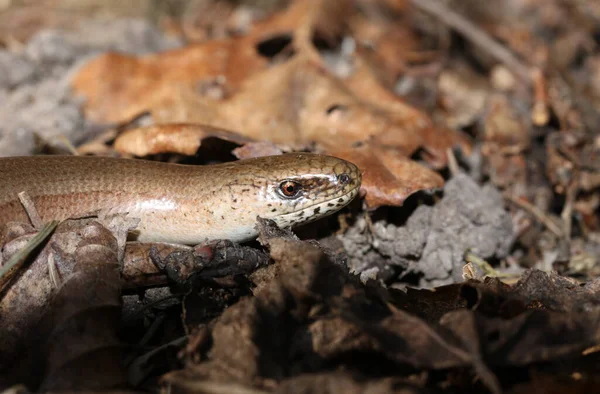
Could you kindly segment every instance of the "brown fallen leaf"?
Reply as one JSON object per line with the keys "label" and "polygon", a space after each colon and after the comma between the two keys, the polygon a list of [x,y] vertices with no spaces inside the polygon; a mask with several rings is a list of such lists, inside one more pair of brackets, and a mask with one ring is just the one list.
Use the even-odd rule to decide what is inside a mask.
{"label": "brown fallen leaf", "polygon": [[[174,108],[178,115],[184,114],[182,119],[168,120],[202,121],[223,129],[240,130],[244,137],[225,132],[216,135],[211,127],[176,124],[159,125],[130,131],[120,136],[115,145],[117,150],[138,155],[171,151],[187,154],[194,154],[199,146],[200,139],[209,136],[217,136],[238,142],[247,142],[253,139],[264,139],[281,144],[293,143],[297,149],[315,141],[323,152],[338,156],[340,151],[348,152],[343,157],[358,164],[367,175],[365,181],[369,205],[373,207],[386,204],[400,205],[407,196],[423,188],[429,189],[443,186],[442,178],[433,172],[407,159],[423,142],[420,136],[435,133],[428,122],[422,121],[431,131],[419,134],[417,128],[398,124],[386,118],[385,113],[378,112],[348,93],[340,82],[309,61],[298,58],[273,68],[247,80],[236,95],[220,103],[195,97],[185,100]],[[384,159],[356,161],[356,156],[377,156],[381,153],[376,146],[385,146]],[[365,144],[361,153],[351,154],[354,145],[373,137],[374,142]],[[287,86],[298,86],[296,95],[290,98]],[[370,146],[377,150],[368,154]],[[344,141],[340,142],[340,135],[344,135]],[[415,111],[408,108],[409,115]],[[265,94],[257,94],[257,89]]]}
{"label": "brown fallen leaf", "polygon": [[[290,42],[292,32],[304,22],[305,15],[310,14],[315,3],[308,1],[296,1],[283,12],[275,14],[263,21],[258,22],[247,35],[217,40],[211,40],[170,51],[139,57],[110,53],[102,55],[84,66],[71,82],[76,94],[84,97],[87,101],[85,105],[86,118],[99,123],[123,123],[155,107],[156,103],[171,95],[181,85],[189,87],[209,96],[204,90],[208,86],[216,84],[221,86],[222,96],[227,96],[238,89],[241,82],[254,73],[268,66],[270,53],[261,54],[261,45],[272,41]],[[320,30],[325,33],[333,31],[326,19],[318,23],[324,27]],[[340,18],[340,12],[320,13],[327,17]],[[340,1],[336,4],[327,6],[341,11],[345,9]]]}
{"label": "brown fallen leaf", "polygon": [[432,191],[443,187],[444,181],[440,175],[432,170],[406,157],[392,149],[388,149],[374,144],[366,144],[357,148],[330,152],[333,155],[353,162],[361,168],[363,179],[361,189],[366,194],[365,201],[369,208],[375,208],[382,205],[399,206],[412,194],[421,190]]}
{"label": "brown fallen leaf", "polygon": [[[245,39],[244,44],[253,47],[265,33],[291,35],[297,54],[285,61],[266,68],[266,62],[259,67],[248,66],[243,77],[227,78],[228,93],[217,99],[208,97],[187,76],[185,54],[183,50],[134,61],[153,67],[153,100],[139,91],[132,91],[123,79],[132,72],[117,73],[122,91],[105,92],[103,102],[113,104],[109,97],[136,98],[138,107],[129,114],[151,111],[154,121],[165,124],[184,123],[207,125],[225,130],[233,130],[249,140],[264,141],[295,150],[308,149],[330,154],[351,151],[357,143],[364,144],[362,156],[379,156],[385,148],[384,159],[363,160],[361,170],[368,174],[366,191],[369,205],[374,208],[380,205],[401,205],[405,198],[421,188],[431,189],[442,186],[441,177],[399,156],[409,157],[420,150],[422,158],[434,168],[446,166],[448,148],[459,147],[468,154],[470,150],[470,142],[462,133],[436,126],[427,115],[403,101],[384,85],[385,78],[381,78],[357,50],[352,56],[353,73],[340,79],[327,66],[314,47],[312,40],[316,37],[332,40],[347,30],[342,17],[357,12],[352,2],[344,3],[294,1],[287,10],[252,30]],[[198,130],[208,126],[156,126],[124,133],[116,143],[117,150],[138,155],[171,151],[187,154],[195,153],[201,139],[210,134]],[[165,79],[171,74],[181,80],[159,84],[158,68],[169,68],[160,78]],[[203,56],[197,55],[193,62],[207,61]],[[215,66],[203,75],[212,74],[221,66]],[[228,139],[240,141],[233,133]],[[137,67],[130,58],[131,70]],[[121,103],[120,107],[125,109],[128,103]],[[90,111],[97,106],[90,102]],[[208,68],[200,63],[199,69]],[[86,70],[96,70],[93,65]]]}
{"label": "brown fallen leaf", "polygon": [[394,5],[383,5],[381,1],[368,1],[360,5],[366,12],[353,13],[348,23],[351,34],[356,40],[362,55],[368,59],[369,63],[377,67],[387,83],[393,84],[401,73],[407,71],[410,61],[417,57],[422,45],[416,33],[410,26],[407,19],[407,3],[403,0]]}
{"label": "brown fallen leaf", "polygon": [[[366,143],[361,155],[376,156],[381,153],[376,149],[370,154],[366,152],[370,147],[385,146],[385,160],[361,160],[360,164],[355,160],[357,155],[347,154],[343,157],[360,165],[363,172],[369,174],[364,181],[374,198],[368,197],[369,205],[374,208],[380,205],[400,205],[408,195],[423,188],[431,189],[443,186],[442,177],[405,158],[425,143],[424,136],[429,140],[438,140],[431,150],[439,156],[457,141],[450,132],[450,137],[444,138],[446,130],[434,128],[424,116],[396,99],[388,100],[384,111],[363,102],[347,90],[341,82],[310,61],[299,57],[252,77],[244,83],[237,94],[219,103],[183,94],[180,103],[174,107],[177,118],[159,119],[166,122],[179,121],[203,122],[225,129],[238,130],[249,138],[267,140],[277,144],[289,144],[298,149],[316,141],[318,149],[328,154],[339,155],[341,151],[351,153],[355,144],[372,139],[372,143]],[[396,118],[402,117],[402,123],[388,116],[388,108],[405,109],[406,117],[397,110],[392,114]],[[387,173],[380,182],[372,182],[382,171]],[[289,86],[294,86],[295,95],[289,96]],[[416,119],[412,124],[408,117],[414,114]],[[167,110],[159,110],[159,114],[166,115]],[[396,179],[393,183],[389,182],[390,176]]]}
{"label": "brown fallen leaf", "polygon": [[207,138],[214,137],[227,141],[242,144],[251,142],[254,140],[233,132],[209,126],[196,124],[177,124],[173,124],[150,126],[132,129],[127,131],[122,134],[115,140],[114,147],[117,152],[141,157],[166,152],[188,155],[194,155],[202,144],[202,140]]}
{"label": "brown fallen leaf", "polygon": [[75,77],[72,82],[76,94],[83,96],[86,100],[85,110],[87,118],[98,123],[123,123],[145,112],[164,97],[169,95],[172,89],[178,85],[185,85],[194,88],[201,88],[203,84],[225,78],[227,83],[225,90],[234,89],[249,73],[265,67],[267,60],[256,55],[254,37],[243,37],[236,40],[217,40],[138,58],[114,53],[107,53],[88,63]]}
{"label": "brown fallen leaf", "polygon": [[273,155],[279,155],[283,153],[288,150],[274,144],[266,141],[260,142],[251,142],[233,150],[232,153],[239,159],[243,159],[266,156]]}
{"label": "brown fallen leaf", "polygon": [[398,133],[395,129],[384,130],[374,138],[381,140],[380,144],[391,146],[412,146],[408,155],[412,155],[418,148],[422,148],[427,154],[423,158],[435,168],[441,168],[447,165],[447,150],[456,147],[461,149],[468,156],[471,152],[471,141],[464,133],[435,125],[429,116],[417,108],[408,104],[385,86],[376,70],[361,58],[360,53],[354,58],[355,72],[343,80],[346,87],[356,96],[378,110],[383,110],[384,114],[403,131]]}

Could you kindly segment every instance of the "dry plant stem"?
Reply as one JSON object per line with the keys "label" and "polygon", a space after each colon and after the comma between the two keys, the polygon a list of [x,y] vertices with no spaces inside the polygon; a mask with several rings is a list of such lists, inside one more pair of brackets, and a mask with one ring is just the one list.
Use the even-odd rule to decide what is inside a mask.
{"label": "dry plant stem", "polygon": [[548,104],[547,81],[540,69],[537,68],[532,71],[532,77],[534,93],[534,97],[535,97],[531,116],[533,124],[540,126],[546,125],[549,121],[550,116],[548,108],[549,104]]}
{"label": "dry plant stem", "polygon": [[73,155],[79,155],[79,153],[77,149],[71,142],[64,134],[60,134],[60,135],[56,137],[56,141],[62,143],[67,150]]}
{"label": "dry plant stem", "polygon": [[26,212],[29,218],[31,223],[35,229],[40,229],[42,226],[42,221],[35,207],[35,205],[30,197],[25,191],[18,193],[18,197]]}
{"label": "dry plant stem", "polygon": [[589,347],[582,352],[582,356],[586,356],[595,353],[600,352],[600,344]]}
{"label": "dry plant stem", "polygon": [[486,275],[491,276],[497,276],[498,274],[496,270],[485,260],[475,254],[472,251],[468,250],[465,253],[463,258],[467,263],[471,263],[476,265],[483,270]]}
{"label": "dry plant stem", "polygon": [[460,169],[458,163],[454,154],[451,148],[447,148],[446,152],[448,159],[448,167],[452,176],[454,177],[460,173]]}
{"label": "dry plant stem", "polygon": [[567,187],[565,199],[565,204],[561,213],[561,217],[563,225],[563,232],[567,240],[571,239],[572,223],[572,219],[573,207],[577,194],[579,190],[579,183],[575,177],[575,180]]}
{"label": "dry plant stem", "polygon": [[496,59],[502,63],[526,83],[531,84],[532,82],[531,69],[520,61],[511,51],[488,35],[478,27],[459,14],[450,9],[438,1],[434,0],[410,0],[415,7],[430,14],[449,27],[455,30],[481,49],[485,51]]}
{"label": "dry plant stem", "polygon": [[[212,394],[266,394],[270,392],[252,388],[238,384],[213,382],[209,381],[195,381],[192,383],[187,381],[183,383],[178,381],[177,388],[184,389],[183,391],[189,390],[190,392],[194,392]],[[166,391],[169,392],[171,391],[169,386]]]}
{"label": "dry plant stem", "polygon": [[483,271],[486,276],[493,277],[510,277],[512,275],[499,272],[492,267],[488,262],[477,255],[470,250],[467,250],[464,255],[463,259],[469,264],[473,264],[479,267]]}
{"label": "dry plant stem", "polygon": [[564,236],[563,230],[551,218],[536,207],[532,204],[526,201],[505,193],[504,198],[533,215],[535,219],[545,225],[548,229],[550,231],[558,237],[561,238]]}
{"label": "dry plant stem", "polygon": [[57,267],[54,255],[54,253],[50,253],[48,257],[48,262],[49,274],[52,284],[53,288],[58,288],[61,282],[60,276]]}

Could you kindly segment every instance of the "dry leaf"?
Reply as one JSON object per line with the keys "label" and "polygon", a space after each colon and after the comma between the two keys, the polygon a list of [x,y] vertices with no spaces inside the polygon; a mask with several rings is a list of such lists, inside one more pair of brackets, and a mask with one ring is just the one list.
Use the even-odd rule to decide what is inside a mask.
{"label": "dry leaf", "polygon": [[[141,57],[129,56],[113,53],[107,53],[85,65],[73,79],[72,84],[76,93],[88,99],[85,106],[86,118],[99,123],[123,123],[155,107],[156,103],[169,96],[181,85],[197,90],[201,93],[210,96],[204,88],[220,84],[225,96],[236,91],[242,81],[259,70],[265,69],[269,62],[269,53],[261,54],[261,45],[278,44],[285,46],[290,41],[292,32],[304,23],[306,18],[315,8],[312,1],[296,1],[285,11],[256,24],[249,34],[245,36],[209,41],[166,52]],[[339,2],[332,5],[330,1],[325,7],[333,7],[335,12],[320,12],[320,16],[340,18],[340,10],[344,10],[343,3]],[[315,23],[325,26],[320,30],[331,33],[331,26],[326,19]]]}
{"label": "dry leaf", "polygon": [[375,146],[364,145],[360,147],[343,151],[330,151],[332,155],[354,162],[362,170],[362,185],[361,190],[366,193],[365,200],[369,208],[375,208],[383,205],[400,206],[409,195],[421,190],[434,190],[443,187],[445,181],[439,174],[400,154],[394,150]]}
{"label": "dry leaf", "polygon": [[[374,67],[369,66],[359,50],[351,58],[353,73],[343,78],[338,78],[328,69],[312,44],[315,37],[335,42],[348,28],[343,20],[345,16],[357,15],[353,2],[295,1],[285,11],[258,25],[244,38],[217,41],[140,59],[115,58],[116,65],[88,65],[75,80],[75,88],[84,87],[92,100],[88,104],[88,111],[101,113],[100,118],[121,121],[148,110],[158,123],[194,123],[234,131],[250,140],[264,141],[298,150],[309,149],[327,153],[351,151],[356,144],[363,143],[361,171],[371,175],[366,178],[367,201],[373,208],[383,204],[399,205],[409,195],[423,187],[429,189],[442,186],[440,176],[400,156],[409,157],[421,149],[423,159],[436,169],[446,166],[448,149],[459,146],[467,155],[470,151],[470,141],[460,133],[436,126],[427,115],[403,101],[385,86],[386,76],[378,75]],[[195,153],[202,138],[213,135],[202,131],[205,126],[189,126],[175,125],[134,130],[121,136],[116,143],[117,150],[140,155],[163,152]],[[287,61],[268,67],[265,59],[256,60],[250,53],[268,34],[275,38],[293,37],[292,46],[299,52]],[[223,93],[216,98],[198,88],[199,80],[213,81],[223,75]],[[96,85],[78,85],[90,72]],[[245,71],[230,77],[227,72],[242,64]],[[207,65],[207,58],[215,50],[220,56]],[[381,149],[387,151],[382,158],[365,160],[380,154]],[[239,47],[247,51],[242,54],[230,52]],[[121,61],[127,69],[114,72]],[[108,89],[98,95],[91,87]],[[105,77],[95,74],[98,70],[111,75]],[[112,110],[127,112],[113,117]],[[225,139],[239,141],[234,133]],[[375,31],[374,36],[382,37],[383,33]],[[370,153],[365,151],[369,147],[375,150]]]}
{"label": "dry leaf", "polygon": [[164,97],[170,95],[173,88],[182,85],[201,90],[208,83],[222,80],[226,81],[226,90],[233,89],[249,74],[265,67],[267,60],[256,53],[254,37],[243,37],[238,39],[211,41],[186,47],[168,52],[139,57],[110,53],[103,55],[87,64],[75,77],[72,82],[76,94],[83,96],[86,100],[85,110],[87,119],[99,123],[122,123],[132,119],[152,108]]}
{"label": "dry leaf", "polygon": [[236,133],[208,126],[193,124],[169,124],[144,127],[129,130],[120,135],[115,141],[114,147],[117,152],[141,157],[149,155],[168,152],[189,155],[194,155],[201,145],[202,141],[207,138],[214,137],[239,144],[251,142],[253,140]]}

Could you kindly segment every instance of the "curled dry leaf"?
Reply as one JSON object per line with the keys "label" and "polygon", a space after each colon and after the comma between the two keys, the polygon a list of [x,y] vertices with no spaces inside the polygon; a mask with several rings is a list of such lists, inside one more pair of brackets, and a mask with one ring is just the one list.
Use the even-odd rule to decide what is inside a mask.
{"label": "curled dry leaf", "polygon": [[248,143],[240,147],[233,150],[232,153],[239,159],[243,159],[266,156],[274,155],[278,155],[284,153],[284,150],[280,147],[270,142],[264,141],[259,142],[254,142]]}
{"label": "curled dry leaf", "polygon": [[128,154],[138,156],[145,156],[155,154],[168,152],[189,155],[194,155],[202,144],[202,140],[207,138],[214,137],[239,144],[243,144],[251,142],[253,140],[237,133],[205,125],[191,124],[167,124],[137,128],[126,131],[117,138],[114,145],[115,150],[122,154]]}
{"label": "curled dry leaf", "polygon": [[290,148],[280,147],[268,141],[256,141],[234,132],[205,125],[186,123],[169,123],[137,128],[126,131],[116,138],[113,148],[118,152],[125,155],[144,156],[162,153],[175,153],[185,155],[194,155],[200,147],[204,139],[215,138],[241,145],[231,152],[239,159],[244,159],[272,155],[279,155]]}

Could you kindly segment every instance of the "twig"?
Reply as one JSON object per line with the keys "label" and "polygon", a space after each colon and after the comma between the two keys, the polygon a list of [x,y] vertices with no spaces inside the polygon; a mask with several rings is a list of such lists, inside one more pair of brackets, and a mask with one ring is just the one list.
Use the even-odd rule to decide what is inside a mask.
{"label": "twig", "polygon": [[57,288],[61,285],[61,280],[60,275],[58,270],[53,252],[50,252],[49,256],[48,257],[48,261],[49,275],[53,288]]}
{"label": "twig", "polygon": [[436,0],[410,0],[415,7],[432,15],[449,27],[455,30],[481,49],[485,51],[497,60],[502,63],[526,83],[532,84],[531,68],[523,63],[508,49],[495,40],[489,35],[467,19]]}
{"label": "twig", "polygon": [[56,138],[57,141],[61,142],[72,155],[78,156],[79,154],[78,150],[73,144],[64,134],[59,134]]}
{"label": "twig", "polygon": [[270,391],[261,390],[235,383],[224,383],[213,381],[206,381],[186,379],[182,379],[181,381],[175,383],[171,382],[166,382],[169,384],[183,391],[211,394],[268,394]]}
{"label": "twig", "polygon": [[524,200],[515,197],[509,194],[505,193],[504,198],[516,205],[522,209],[530,213],[536,219],[543,224],[554,234],[561,239],[565,235],[559,225],[547,215],[538,208],[532,204]]}
{"label": "twig", "polygon": [[561,213],[561,217],[563,224],[563,231],[567,239],[571,239],[572,225],[572,219],[573,207],[577,194],[579,190],[579,183],[577,177],[567,188],[565,195],[565,203],[563,209]]}
{"label": "twig", "polygon": [[35,207],[35,205],[30,197],[24,190],[23,192],[18,193],[18,197],[26,212],[29,218],[31,223],[35,229],[40,229],[42,225],[42,221]]}
{"label": "twig", "polygon": [[446,154],[448,159],[448,167],[452,176],[454,177],[458,175],[460,172],[460,168],[457,161],[456,157],[453,151],[450,147],[446,150]]}
{"label": "twig", "polygon": [[463,260],[469,264],[473,264],[480,268],[483,272],[485,276],[492,277],[511,277],[512,275],[510,274],[499,272],[495,269],[484,259],[474,253],[471,249],[467,249],[463,256]]}
{"label": "twig", "polygon": [[531,116],[533,124],[537,126],[544,126],[549,122],[550,116],[549,111],[547,82],[541,70],[537,68],[532,70],[532,78],[534,94],[534,102]]}
{"label": "twig", "polygon": [[12,256],[5,265],[0,268],[0,288],[4,287],[4,286],[12,276],[11,273],[14,273],[23,263],[32,252],[48,238],[49,238],[59,223],[59,221],[51,221],[42,227],[36,235],[28,241],[26,245]]}

